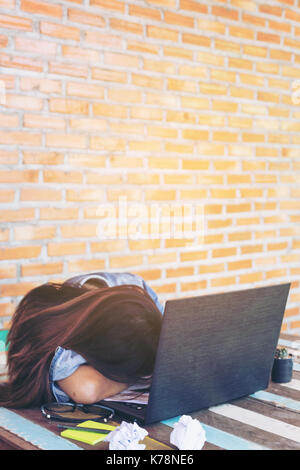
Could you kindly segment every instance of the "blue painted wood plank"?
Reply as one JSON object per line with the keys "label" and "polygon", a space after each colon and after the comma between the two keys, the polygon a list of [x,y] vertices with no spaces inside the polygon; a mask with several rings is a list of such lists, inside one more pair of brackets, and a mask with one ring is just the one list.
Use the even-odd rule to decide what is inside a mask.
{"label": "blue painted wood plank", "polygon": [[59,436],[45,428],[31,421],[4,407],[0,407],[0,426],[43,450],[83,450],[79,446]]}
{"label": "blue painted wood plank", "polygon": [[251,397],[269,402],[274,402],[296,411],[300,411],[300,401],[299,401],[286,397],[271,393],[264,391],[259,391],[255,393],[250,395]]}

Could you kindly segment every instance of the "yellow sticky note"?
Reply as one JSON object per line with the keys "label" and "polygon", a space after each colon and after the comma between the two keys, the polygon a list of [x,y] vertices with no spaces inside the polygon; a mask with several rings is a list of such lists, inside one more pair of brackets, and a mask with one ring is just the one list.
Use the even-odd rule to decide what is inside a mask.
{"label": "yellow sticky note", "polygon": [[92,445],[94,445],[102,441],[108,434],[102,434],[98,432],[93,433],[89,431],[80,430],[80,426],[98,429],[103,429],[112,431],[117,427],[114,426],[89,420],[76,425],[79,429],[78,431],[74,430],[68,429],[61,432],[61,436],[64,437],[76,440]]}

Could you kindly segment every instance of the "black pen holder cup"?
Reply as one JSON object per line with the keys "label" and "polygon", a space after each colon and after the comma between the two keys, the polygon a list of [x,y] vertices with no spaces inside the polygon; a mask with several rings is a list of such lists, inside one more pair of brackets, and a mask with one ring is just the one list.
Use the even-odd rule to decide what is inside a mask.
{"label": "black pen holder cup", "polygon": [[280,383],[287,383],[291,381],[292,380],[293,366],[293,362],[292,358],[282,359],[276,359],[275,357],[272,371],[271,378],[273,382]]}

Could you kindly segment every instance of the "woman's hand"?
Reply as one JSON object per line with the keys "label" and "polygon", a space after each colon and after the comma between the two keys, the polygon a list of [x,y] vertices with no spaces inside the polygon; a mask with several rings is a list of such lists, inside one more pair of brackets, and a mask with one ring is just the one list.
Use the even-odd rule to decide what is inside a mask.
{"label": "woman's hand", "polygon": [[87,365],[80,365],[76,371],[67,378],[57,381],[58,386],[75,402],[86,404],[92,404],[121,392],[127,388],[128,388],[128,384],[116,382],[107,378],[91,366]]}

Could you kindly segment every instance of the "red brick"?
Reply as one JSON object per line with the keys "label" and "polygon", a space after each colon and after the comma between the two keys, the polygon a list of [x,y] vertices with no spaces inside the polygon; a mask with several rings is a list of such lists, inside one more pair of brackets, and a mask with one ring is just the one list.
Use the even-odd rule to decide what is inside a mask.
{"label": "red brick", "polygon": [[62,25],[59,23],[53,23],[44,21],[40,21],[40,30],[41,34],[43,34],[55,37],[62,39],[68,39],[79,40],[80,38],[80,31],[78,28],[69,26]]}
{"label": "red brick", "polygon": [[9,202],[14,201],[14,191],[12,190],[0,190],[0,202]]}
{"label": "red brick", "polygon": [[57,51],[57,45],[55,42],[36,40],[38,39],[30,39],[23,36],[15,37],[15,48],[22,51],[34,53],[40,56],[43,55],[55,55]]}
{"label": "red brick", "polygon": [[212,6],[212,15],[214,15],[222,17],[233,20],[238,20],[238,11],[220,6]]}
{"label": "red brick", "polygon": [[39,171],[37,170],[4,170],[0,170],[0,183],[12,183],[33,182],[37,182],[38,180]]}
{"label": "red brick", "polygon": [[[297,8],[296,8],[292,10],[288,9],[285,10],[285,18],[289,20],[300,22],[300,13],[298,10],[297,12]],[[298,5],[298,9],[299,9],[300,5]]]}
{"label": "red brick", "polygon": [[125,4],[123,1],[115,0],[90,0],[90,5],[95,7],[99,7],[104,9],[108,9],[114,11],[120,12],[121,13],[125,13]]}
{"label": "red brick", "polygon": [[53,225],[19,225],[14,228],[14,236],[16,241],[25,240],[33,240],[52,239],[56,234],[56,227]]}
{"label": "red brick", "polygon": [[43,67],[42,61],[28,57],[18,56],[10,56],[7,54],[1,54],[0,57],[0,65],[4,67],[16,68],[20,68],[24,70],[26,70],[40,72],[42,71]]}
{"label": "red brick", "polygon": [[1,296],[23,296],[35,287],[39,285],[38,281],[29,283],[22,282],[20,282],[13,284],[2,284],[0,287],[0,292]]}
{"label": "red brick", "polygon": [[190,0],[180,0],[180,9],[198,13],[207,13],[208,11],[208,6],[204,4],[200,4],[198,1]]}
{"label": "red brick", "polygon": [[129,14],[132,16],[137,16],[147,18],[158,21],[162,20],[161,19],[161,12],[157,9],[151,8],[147,8],[137,5],[129,5]]}
{"label": "red brick", "polygon": [[33,258],[38,257],[41,253],[41,246],[29,246],[25,245],[27,246],[10,247],[6,248],[0,248],[0,260],[9,259]]}
{"label": "red brick", "polygon": [[71,171],[49,170],[45,170],[43,174],[43,176],[44,182],[49,183],[59,183],[63,184],[68,183],[81,183],[82,181],[82,173],[78,172]]}
{"label": "red brick", "polygon": [[62,195],[61,192],[55,189],[45,188],[41,189],[33,188],[21,188],[20,199],[22,201],[58,201],[62,199]]}
{"label": "red brick", "polygon": [[[41,134],[23,131],[7,131],[5,132],[0,132],[0,140],[2,145],[18,145],[25,146],[40,146],[42,142],[42,136]],[[0,174],[2,173],[0,170]]]}
{"label": "red brick", "polygon": [[35,14],[42,15],[50,16],[60,18],[62,17],[62,8],[60,5],[52,4],[47,2],[34,0],[21,0],[21,9],[24,11]]}
{"label": "red brick", "polygon": [[[12,315],[14,312],[16,308],[16,305],[12,302],[10,303],[0,303],[0,316],[4,317],[5,316]],[[4,322],[3,324],[3,328],[10,328],[10,322]]]}
{"label": "red brick", "polygon": [[43,100],[40,98],[30,96],[13,94],[10,94],[6,96],[6,107],[11,108],[16,108],[24,110],[32,110],[39,111],[42,109],[43,105]]}
{"label": "red brick", "polygon": [[78,100],[55,98],[53,98],[49,100],[49,109],[51,112],[55,112],[71,114],[83,114],[87,115],[88,113],[88,103],[84,101]]}
{"label": "red brick", "polygon": [[123,20],[116,18],[111,18],[110,21],[110,27],[117,30],[122,31],[133,34],[142,35],[143,33],[143,27],[141,24],[124,20]]}
{"label": "red brick", "polygon": [[85,65],[81,65],[70,63],[72,64],[61,62],[50,62],[49,65],[49,71],[50,73],[73,76],[81,78],[86,78],[88,75],[88,67]]}
{"label": "red brick", "polygon": [[1,48],[5,48],[7,46],[8,42],[8,37],[4,35],[1,34],[0,37],[0,46]]}
{"label": "red brick", "polygon": [[33,219],[35,214],[35,210],[32,208],[21,208],[23,209],[18,209],[14,210],[10,209],[4,210],[0,210],[0,222],[11,222],[16,221],[31,220]]}
{"label": "red brick", "polygon": [[16,278],[17,274],[17,272],[16,265],[14,264],[6,265],[8,264],[0,265],[0,279],[12,278]]}
{"label": "red brick", "polygon": [[18,162],[18,153],[17,151],[1,150],[0,151],[0,165],[7,164],[11,165],[13,164],[17,164]]}
{"label": "red brick", "polygon": [[283,11],[281,7],[272,5],[262,4],[264,5],[259,5],[259,10],[261,13],[270,14],[268,15],[282,16]]}
{"label": "red brick", "polygon": [[61,256],[77,254],[84,254],[86,250],[86,246],[85,242],[68,242],[66,243],[49,243],[47,247],[47,252],[48,256]]}
{"label": "red brick", "polygon": [[56,152],[33,151],[23,151],[23,163],[26,164],[52,165],[62,164],[64,161],[64,156],[62,153]]}
{"label": "red brick", "polygon": [[40,207],[40,217],[41,219],[50,220],[62,220],[77,219],[78,217],[78,208],[76,207],[64,208],[46,207],[42,207],[41,209]]}
{"label": "red brick", "polygon": [[89,25],[93,26],[97,26],[99,28],[104,28],[106,24],[105,21],[104,17],[97,15],[93,13],[89,13],[83,10],[73,9],[75,8],[69,8],[68,11],[68,18],[71,22],[75,22]]}
{"label": "red brick", "polygon": [[61,94],[61,81],[57,80],[45,78],[27,77],[21,77],[20,82],[20,86],[22,90],[27,91],[37,91],[43,93],[54,93]]}
{"label": "red brick", "polygon": [[274,43],[280,43],[280,36],[278,35],[261,32],[258,32],[257,35],[257,40],[262,41]]}
{"label": "red brick", "polygon": [[13,128],[18,127],[19,121],[17,114],[8,114],[2,113],[4,114],[0,114],[0,127],[7,128]]}
{"label": "red brick", "polygon": [[27,18],[23,18],[21,17],[2,14],[0,14],[0,27],[4,28],[15,29],[19,29],[25,31],[32,31],[32,23],[31,19]]}
{"label": "red brick", "polygon": [[63,269],[63,263],[61,262],[57,262],[55,263],[34,263],[23,265],[21,267],[21,277],[32,276],[46,275],[53,274],[62,273]]}
{"label": "red brick", "polygon": [[68,263],[68,271],[71,272],[86,272],[99,270],[103,270],[105,267],[105,260],[100,258],[98,259],[93,257],[93,259],[78,259],[70,260]]}

